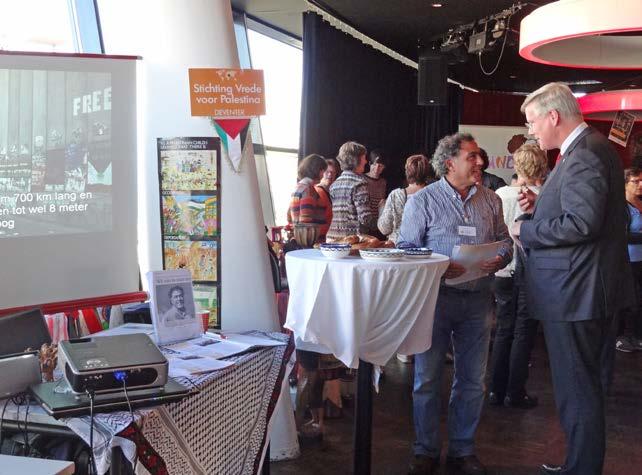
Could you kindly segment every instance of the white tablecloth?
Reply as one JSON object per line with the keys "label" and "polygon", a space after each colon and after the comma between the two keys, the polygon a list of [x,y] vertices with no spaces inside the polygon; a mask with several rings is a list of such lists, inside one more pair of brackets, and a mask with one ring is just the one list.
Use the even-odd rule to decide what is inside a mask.
{"label": "white tablecloth", "polygon": [[286,265],[290,294],[286,325],[295,335],[297,348],[324,353],[332,353],[348,367],[357,368],[359,359],[378,365],[384,365],[397,351],[403,354],[412,354],[425,351],[430,347],[435,306],[441,277],[450,263],[448,257],[438,254],[423,260],[405,258],[395,262],[374,262],[355,257],[333,260],[325,258],[318,250],[309,249],[289,252],[286,256]]}

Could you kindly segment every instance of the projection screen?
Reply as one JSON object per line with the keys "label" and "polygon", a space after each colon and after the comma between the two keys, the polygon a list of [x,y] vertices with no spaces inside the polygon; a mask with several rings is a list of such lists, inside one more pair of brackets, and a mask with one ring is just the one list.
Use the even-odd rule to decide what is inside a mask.
{"label": "projection screen", "polygon": [[116,294],[138,290],[136,182],[136,58],[91,56],[87,55],[23,54],[0,52],[0,292],[0,309]]}

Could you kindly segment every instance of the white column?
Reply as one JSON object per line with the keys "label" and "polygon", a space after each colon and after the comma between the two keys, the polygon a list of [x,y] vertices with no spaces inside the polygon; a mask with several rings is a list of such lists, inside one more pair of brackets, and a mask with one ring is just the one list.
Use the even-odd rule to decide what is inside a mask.
{"label": "white column", "polygon": [[[139,258],[142,273],[162,268],[156,137],[216,135],[207,118],[190,116],[188,69],[192,67],[238,67],[238,57],[229,0],[101,0],[99,7],[106,54],[141,55],[139,74],[139,243]],[[249,329],[278,330],[278,320],[267,252],[254,158],[250,149],[249,156],[244,156],[239,175],[232,170],[224,156],[221,162],[221,279],[222,283],[221,314],[223,330],[244,330]]]}
{"label": "white column", "polygon": [[[157,137],[212,136],[216,133],[207,118],[191,117],[190,112],[188,67],[239,67],[230,0],[102,0],[98,2],[106,54],[140,55],[138,108],[139,114],[139,243],[139,258],[142,273],[162,268],[159,195],[156,142]],[[246,147],[248,153],[243,158],[240,174],[233,172],[224,156],[221,162],[221,279],[222,283],[221,310],[222,325],[224,330],[278,330],[278,320],[264,232],[255,162],[250,147]],[[273,453],[298,452],[291,402],[286,390],[279,401],[279,416],[275,418],[271,441]]]}

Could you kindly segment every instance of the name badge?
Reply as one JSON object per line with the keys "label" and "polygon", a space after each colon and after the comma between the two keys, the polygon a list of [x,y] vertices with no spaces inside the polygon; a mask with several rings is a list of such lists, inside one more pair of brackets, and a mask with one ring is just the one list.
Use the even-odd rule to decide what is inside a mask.
{"label": "name badge", "polygon": [[476,227],[472,226],[458,226],[458,234],[461,236],[467,236],[476,237]]}

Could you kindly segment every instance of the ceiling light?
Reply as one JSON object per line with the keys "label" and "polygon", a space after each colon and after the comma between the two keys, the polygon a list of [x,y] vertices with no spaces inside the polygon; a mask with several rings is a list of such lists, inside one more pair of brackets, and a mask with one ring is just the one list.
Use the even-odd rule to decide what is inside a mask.
{"label": "ceiling light", "polygon": [[578,99],[581,111],[585,118],[591,120],[595,120],[612,121],[618,111],[622,110],[635,115],[638,122],[642,119],[642,89],[626,89],[622,90],[607,91],[588,94]]}
{"label": "ceiling light", "polygon": [[443,6],[443,4],[441,3],[431,3],[431,7],[435,8],[439,8]]}
{"label": "ceiling light", "polygon": [[577,67],[601,69],[638,69],[640,65],[640,50],[642,46],[642,3],[638,0],[618,0],[615,7],[613,3],[600,0],[575,0],[573,1],[558,1],[539,7],[521,21],[519,47],[519,53],[522,57],[531,61],[558,66]]}

